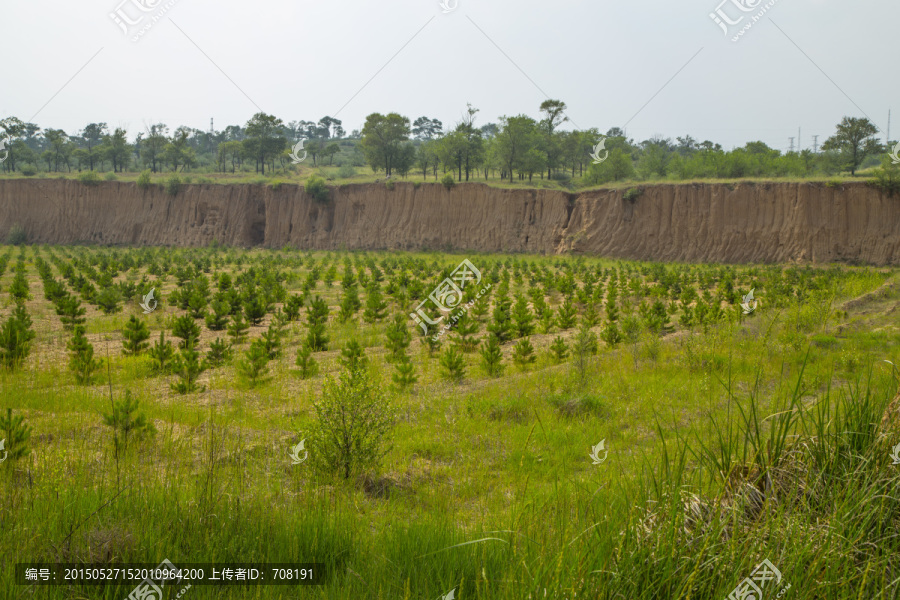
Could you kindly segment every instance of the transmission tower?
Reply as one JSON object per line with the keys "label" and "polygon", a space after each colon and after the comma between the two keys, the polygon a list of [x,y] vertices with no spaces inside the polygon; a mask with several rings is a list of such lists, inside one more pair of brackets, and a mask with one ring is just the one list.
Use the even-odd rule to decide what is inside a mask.
{"label": "transmission tower", "polygon": [[793,153],[794,151],[794,137],[789,137],[790,142],[790,146],[789,153]]}
{"label": "transmission tower", "polygon": [[813,141],[814,139],[813,146],[813,152],[814,154],[817,153],[817,138],[820,136],[816,135],[813,135]]}

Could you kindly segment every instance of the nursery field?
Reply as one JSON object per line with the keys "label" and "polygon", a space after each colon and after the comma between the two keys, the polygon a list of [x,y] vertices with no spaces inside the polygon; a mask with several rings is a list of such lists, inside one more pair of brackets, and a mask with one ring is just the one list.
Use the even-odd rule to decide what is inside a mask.
{"label": "nursery field", "polygon": [[15,583],[16,563],[316,563],[318,585],[166,585],[166,598],[310,598],[423,599],[728,598],[767,560],[779,577],[757,578],[764,598],[900,598],[900,468],[897,394],[900,359],[900,295],[897,270],[844,266],[660,264],[584,257],[198,248],[0,246],[0,453],[0,598],[127,598],[135,584],[53,586]]}

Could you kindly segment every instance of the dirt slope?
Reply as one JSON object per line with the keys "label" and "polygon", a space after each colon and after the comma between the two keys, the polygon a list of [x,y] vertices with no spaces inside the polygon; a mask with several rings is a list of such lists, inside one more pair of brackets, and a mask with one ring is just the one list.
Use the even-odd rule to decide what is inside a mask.
{"label": "dirt slope", "polygon": [[634,200],[624,200],[622,191],[603,190],[574,194],[543,190],[502,190],[479,184],[458,185],[449,191],[437,184],[396,183],[390,191],[382,183],[336,187],[328,204],[315,203],[299,186],[283,185],[277,190],[261,185],[187,185],[173,198],[157,187],[141,191],[134,183],[106,182],[92,188],[71,180],[0,180],[0,237],[15,223],[24,226],[32,242],[61,244],[79,242],[166,245],[204,245],[214,240],[227,245],[281,247],[285,245],[319,249],[451,249],[490,252],[585,253],[632,259],[733,262],[841,261],[879,265],[900,264],[900,201],[860,182],[835,188],[819,184],[744,184],[736,186],[694,184],[649,186]]}

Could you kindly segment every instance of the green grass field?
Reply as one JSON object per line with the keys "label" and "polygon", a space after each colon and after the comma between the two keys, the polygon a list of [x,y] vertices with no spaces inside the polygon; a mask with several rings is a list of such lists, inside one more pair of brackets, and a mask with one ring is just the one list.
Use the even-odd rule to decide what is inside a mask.
{"label": "green grass field", "polygon": [[[657,264],[587,258],[270,250],[0,246],[0,325],[24,304],[35,336],[23,361],[0,371],[0,413],[9,407],[32,428],[26,455],[0,463],[0,598],[126,598],[135,585],[46,587],[14,584],[12,565],[23,562],[323,563],[320,586],[191,586],[184,598],[439,599],[453,592],[458,599],[725,598],[766,558],[781,571],[781,581],[768,583],[763,597],[806,598],[900,598],[900,466],[892,465],[891,450],[900,441],[894,404],[900,351],[898,272],[894,270],[837,266],[808,267]],[[316,407],[328,382],[346,373],[341,352],[354,340],[365,349],[365,376],[381,391],[394,420],[383,460],[346,476],[318,460],[314,443],[320,423]],[[176,374],[157,370],[147,352],[123,355],[123,330],[132,314],[147,323],[154,343],[163,329],[172,341],[173,318],[210,312],[216,299],[244,312],[259,297],[265,314],[223,364],[200,373],[193,393],[175,392]],[[492,287],[469,311],[476,330],[470,337],[451,329],[432,353],[409,314],[466,258]],[[51,279],[85,308],[85,330],[99,367],[80,385],[70,367],[72,331],[65,328],[48,291]],[[103,417],[129,391],[156,432],[118,447]],[[308,309],[317,295],[328,304],[327,349],[313,352],[319,373],[303,379],[295,360],[309,333]],[[418,381],[402,390],[386,345],[386,331],[397,314],[413,338],[405,350]],[[256,382],[238,366],[275,320],[284,327],[277,353]],[[509,316],[512,330],[502,334],[502,374],[489,376],[479,349]],[[200,354],[230,335],[198,318]],[[342,321],[340,311],[354,280],[360,307]],[[303,439],[312,460],[294,465],[288,453]],[[523,337],[534,346],[534,362],[513,360]],[[152,286],[160,305],[146,316],[138,304]],[[446,370],[450,349],[460,347],[463,374]],[[304,299],[296,320],[283,315],[290,297]],[[747,316],[739,304],[752,288],[759,305]],[[384,299],[383,318],[364,313],[380,296]],[[100,309],[104,289],[116,301],[108,314]],[[550,349],[565,342],[569,354],[560,360]]]}

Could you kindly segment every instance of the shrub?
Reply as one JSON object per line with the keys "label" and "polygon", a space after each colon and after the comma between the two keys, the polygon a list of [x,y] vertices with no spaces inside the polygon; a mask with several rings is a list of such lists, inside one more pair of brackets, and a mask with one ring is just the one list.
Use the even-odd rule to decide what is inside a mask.
{"label": "shrub", "polygon": [[900,167],[892,163],[892,161],[885,157],[881,167],[874,169],[873,173],[874,178],[871,184],[880,189],[891,196],[900,192]]}
{"label": "shrub", "polygon": [[165,185],[165,189],[168,194],[175,197],[178,193],[182,182],[178,176],[173,173],[166,181]]}
{"label": "shrub", "polygon": [[345,179],[353,178],[356,174],[356,170],[353,166],[348,164],[344,164],[338,168],[337,174],[339,178],[347,178]]}
{"label": "shrub", "polygon": [[116,181],[119,179],[118,178],[114,172],[109,172],[104,175],[104,180],[107,181]]}
{"label": "shrub", "polygon": [[441,179],[441,183],[448,191],[456,184],[455,180],[452,175],[448,173]]}
{"label": "shrub", "polygon": [[26,164],[21,167],[20,172],[25,176],[32,176],[36,175],[37,171],[34,165]]}
{"label": "shrub", "polygon": [[313,402],[316,413],[317,422],[311,437],[312,460],[318,469],[350,479],[354,474],[378,468],[383,457],[388,452],[387,439],[395,421],[395,412],[381,388],[365,370],[343,371],[337,381],[329,377],[325,382],[321,399]]}
{"label": "shrub", "polygon": [[143,189],[148,189],[151,185],[151,171],[148,169],[141,172],[137,179],[137,184],[138,188]]}
{"label": "shrub", "polygon": [[623,197],[626,200],[631,201],[635,200],[643,194],[643,188],[630,188],[624,192]]}
{"label": "shrub", "polygon": [[6,238],[6,244],[18,246],[27,243],[27,239],[28,237],[26,232],[22,226],[18,224],[13,224],[8,231]]}
{"label": "shrub", "polygon": [[77,178],[80,183],[84,185],[91,186],[96,186],[101,183],[102,179],[98,173],[94,171],[87,171],[79,174]]}
{"label": "shrub", "polygon": [[325,180],[320,177],[312,176],[307,181],[305,185],[305,192],[317,202],[324,203],[328,201],[330,197],[330,191],[326,184]]}

